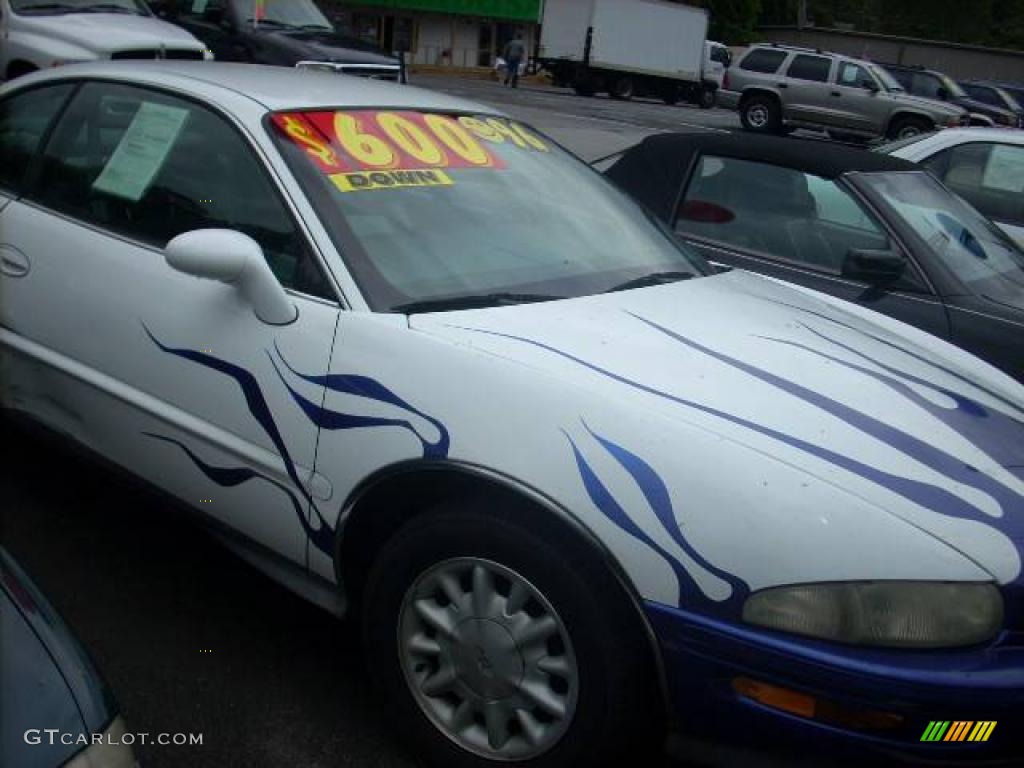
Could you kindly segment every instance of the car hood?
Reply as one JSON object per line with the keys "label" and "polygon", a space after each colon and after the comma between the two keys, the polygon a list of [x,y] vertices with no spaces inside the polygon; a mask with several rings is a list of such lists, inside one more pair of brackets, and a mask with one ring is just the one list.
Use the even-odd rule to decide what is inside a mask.
{"label": "car hood", "polygon": [[123,14],[89,13],[71,13],[51,16],[24,16],[19,19],[20,29],[65,42],[102,55],[125,50],[158,49],[162,46],[177,50],[204,50],[205,46],[188,32],[181,28],[157,18]]}
{"label": "car hood", "polygon": [[946,114],[950,116],[958,116],[963,114],[966,110],[954,104],[912,95],[908,93],[903,93],[898,92],[889,94],[897,101],[908,105],[912,105],[932,113]]}
{"label": "car hood", "polygon": [[412,316],[411,328],[536,369],[541,380],[565,388],[565,408],[574,408],[570,385],[586,388],[627,407],[693,423],[845,489],[956,548],[1003,582],[1020,578],[1024,537],[1024,433],[1024,387],[988,365],[935,338],[890,319],[831,298],[738,270],[727,274],[668,285],[550,303]]}
{"label": "car hood", "polygon": [[1016,113],[1004,108],[979,101],[968,97],[956,99],[956,105],[961,107],[972,113],[976,113],[991,116],[998,114],[1011,121],[1016,119]]}
{"label": "car hood", "polygon": [[335,63],[376,65],[398,67],[398,59],[385,54],[354,48],[344,37],[330,32],[300,31],[266,29],[254,31],[254,34],[271,38],[277,46],[292,53],[297,60],[326,61]]}

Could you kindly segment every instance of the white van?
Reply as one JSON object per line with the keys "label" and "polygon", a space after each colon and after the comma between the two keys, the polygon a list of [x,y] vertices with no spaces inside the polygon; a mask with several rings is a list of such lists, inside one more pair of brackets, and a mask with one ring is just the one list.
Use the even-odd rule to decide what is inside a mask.
{"label": "white van", "polygon": [[156,18],[142,0],[62,0],[58,4],[47,0],[0,0],[0,82],[29,72],[77,62],[101,59],[157,59],[196,60],[213,59],[203,44],[185,30]]}

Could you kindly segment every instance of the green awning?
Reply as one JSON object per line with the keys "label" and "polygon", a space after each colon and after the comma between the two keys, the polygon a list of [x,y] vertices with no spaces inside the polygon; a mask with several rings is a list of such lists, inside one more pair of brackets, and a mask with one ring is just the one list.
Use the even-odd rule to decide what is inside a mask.
{"label": "green awning", "polygon": [[343,0],[343,5],[352,5],[373,6],[395,11],[421,11],[506,19],[530,22],[540,22],[542,0]]}

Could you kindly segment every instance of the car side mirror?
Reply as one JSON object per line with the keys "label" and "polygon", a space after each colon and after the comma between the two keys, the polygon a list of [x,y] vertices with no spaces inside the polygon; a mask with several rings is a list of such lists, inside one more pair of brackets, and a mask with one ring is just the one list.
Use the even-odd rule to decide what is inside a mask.
{"label": "car side mirror", "polygon": [[234,286],[239,291],[261,321],[273,325],[287,325],[297,318],[297,310],[272,272],[258,243],[247,235],[229,229],[200,229],[181,234],[169,242],[165,249],[165,258],[169,266],[178,271],[195,277],[214,280]]}
{"label": "car side mirror", "polygon": [[880,90],[879,86],[876,82],[872,81],[866,81],[862,83],[862,87],[866,90],[873,94],[877,94]]}
{"label": "car side mirror", "polygon": [[882,284],[894,281],[900,278],[906,270],[907,262],[900,254],[891,250],[854,249],[849,250],[843,262],[841,273],[843,277],[860,280],[873,284]]}

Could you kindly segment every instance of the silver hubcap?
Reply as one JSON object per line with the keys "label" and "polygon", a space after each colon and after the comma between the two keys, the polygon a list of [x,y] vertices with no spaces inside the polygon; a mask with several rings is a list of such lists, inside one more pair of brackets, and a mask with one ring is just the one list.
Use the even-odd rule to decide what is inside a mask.
{"label": "silver hubcap", "polygon": [[765,127],[768,122],[768,113],[765,107],[758,105],[749,109],[747,113],[748,122],[753,126],[759,128]]}
{"label": "silver hubcap", "polygon": [[907,126],[898,131],[898,138],[902,139],[909,138],[919,135],[922,131],[918,127],[914,126]]}
{"label": "silver hubcap", "polygon": [[565,625],[543,594],[521,575],[495,562],[474,558],[456,558],[439,563],[423,573],[407,591],[400,609],[398,647],[405,678],[416,701],[433,723],[449,738],[467,750],[491,759],[520,760],[530,759],[552,748],[566,732],[575,712],[578,689],[577,664]]}

